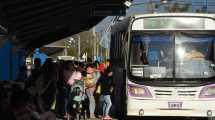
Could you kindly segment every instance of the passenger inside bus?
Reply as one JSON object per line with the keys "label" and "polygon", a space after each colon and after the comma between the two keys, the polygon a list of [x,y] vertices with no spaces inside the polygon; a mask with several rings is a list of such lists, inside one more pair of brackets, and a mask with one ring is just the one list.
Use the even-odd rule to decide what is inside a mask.
{"label": "passenger inside bus", "polygon": [[[193,45],[193,44],[191,45],[183,45],[184,48],[180,48],[180,47],[177,49],[182,49],[178,51],[179,56],[180,54],[181,56],[181,62],[176,63],[176,77],[183,78],[205,78],[214,76],[214,70],[209,66],[211,66],[211,62],[207,60],[205,54],[202,53],[204,53],[202,48],[198,47],[198,45]],[[179,51],[181,51],[181,55],[179,52]]]}
{"label": "passenger inside bus", "polygon": [[160,62],[159,64],[160,60],[159,62],[159,52],[156,50],[150,50],[147,55],[148,61],[149,61],[149,65],[154,66],[159,66]]}
{"label": "passenger inside bus", "polygon": [[[141,64],[147,65],[148,63],[149,65],[147,58],[146,51],[144,47],[144,46],[141,45],[140,48],[141,52],[140,53],[140,58]],[[142,46],[142,47],[141,48],[141,46]]]}
{"label": "passenger inside bus", "polygon": [[204,54],[198,50],[197,49],[196,47],[189,47],[188,51],[185,53],[184,59],[187,60],[204,60],[205,58]]}

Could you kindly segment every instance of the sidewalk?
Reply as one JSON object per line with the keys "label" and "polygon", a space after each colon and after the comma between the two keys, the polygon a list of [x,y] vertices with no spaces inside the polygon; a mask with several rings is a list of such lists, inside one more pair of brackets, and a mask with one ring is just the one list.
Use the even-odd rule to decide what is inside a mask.
{"label": "sidewalk", "polygon": [[[91,119],[87,119],[89,118],[85,119],[85,120],[103,120],[98,118]],[[58,118],[55,120],[65,120],[67,119],[62,119]],[[118,120],[114,118],[113,118],[112,120]],[[83,120],[84,120],[84,119],[80,119]]]}

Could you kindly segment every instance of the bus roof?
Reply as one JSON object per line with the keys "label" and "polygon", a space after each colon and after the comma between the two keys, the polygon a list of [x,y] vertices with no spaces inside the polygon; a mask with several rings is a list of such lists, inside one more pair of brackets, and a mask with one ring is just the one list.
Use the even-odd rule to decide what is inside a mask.
{"label": "bus roof", "polygon": [[132,22],[132,29],[130,30],[211,30],[215,30],[215,14],[199,13],[160,13],[156,14],[150,14],[134,15],[130,17],[133,17]]}
{"label": "bus roof", "polygon": [[204,17],[215,18],[215,14],[203,13],[155,13],[153,14],[139,14],[133,15],[134,18],[149,17],[156,17],[171,16],[178,16],[185,17],[183,16],[190,17],[188,16],[193,17]]}
{"label": "bus roof", "polygon": [[[152,14],[138,14],[125,17],[123,20],[117,23],[113,26],[112,27],[111,31],[113,31],[110,33],[114,33],[118,31],[122,31],[128,29],[129,23],[130,22],[133,20],[140,18],[146,18],[161,17],[175,17],[173,16],[180,17],[203,17],[213,19],[215,19],[215,14],[203,13],[156,13]],[[213,27],[212,29],[214,30],[214,26],[210,26]],[[139,27],[141,26],[139,25],[138,25]],[[132,30],[134,30],[133,28]]]}

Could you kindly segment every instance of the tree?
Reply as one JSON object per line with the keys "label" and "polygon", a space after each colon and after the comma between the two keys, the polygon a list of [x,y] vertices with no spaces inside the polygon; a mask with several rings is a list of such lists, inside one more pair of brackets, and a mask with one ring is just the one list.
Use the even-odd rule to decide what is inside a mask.
{"label": "tree", "polygon": [[165,4],[162,0],[160,1],[162,2],[158,2],[155,4],[155,8],[157,9],[163,7],[164,7],[165,11],[168,12],[172,13],[177,12],[185,12],[189,11],[189,10],[191,6],[189,3],[185,3],[173,2],[169,1],[171,0],[166,0]]}
{"label": "tree", "polygon": [[165,8],[166,11],[174,13],[175,12],[185,12],[189,11],[190,7],[190,4],[186,3],[187,4],[180,4],[177,2],[176,2],[172,5],[170,5],[166,7]]}
{"label": "tree", "polygon": [[67,47],[68,53],[68,55],[73,56],[79,57],[78,56],[78,39],[80,35],[80,57],[82,57],[84,53],[87,53],[87,57],[92,59],[92,61],[95,55],[100,55],[104,57],[107,51],[104,47],[103,49],[99,43],[101,38],[99,37],[102,37],[97,34],[95,35],[92,30],[88,30],[90,31],[84,31],[80,33],[76,34],[72,36],[74,38],[74,42],[70,45],[66,44],[70,47],[68,49]]}
{"label": "tree", "polygon": [[82,54],[87,53],[88,57],[93,58],[93,50],[95,38],[93,35],[92,31],[85,31],[79,34],[81,39],[80,38],[81,42],[81,55],[84,55]]}
{"label": "tree", "polygon": [[69,55],[78,57],[78,40],[80,36],[80,57],[85,53],[87,53],[88,57],[92,58],[93,60],[94,54],[94,45],[97,39],[96,40],[96,36],[94,36],[92,31],[90,29],[89,31],[85,31],[78,34],[71,36],[74,38],[74,42],[73,46],[70,46],[69,50],[68,48],[68,53]]}

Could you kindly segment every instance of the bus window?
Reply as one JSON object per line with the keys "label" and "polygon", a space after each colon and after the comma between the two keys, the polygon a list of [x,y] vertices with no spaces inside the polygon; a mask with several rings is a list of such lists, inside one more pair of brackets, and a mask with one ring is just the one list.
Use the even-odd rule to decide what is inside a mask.
{"label": "bus window", "polygon": [[214,60],[208,57],[215,53],[213,53],[212,49],[214,38],[214,36],[208,35],[196,35],[188,34],[190,35],[184,34],[178,34],[175,36],[176,44],[176,77],[179,78],[209,78],[214,76],[215,74],[214,68],[211,66],[214,66]]}
{"label": "bus window", "polygon": [[199,34],[195,34],[173,33],[170,35],[161,34],[157,34],[153,33],[154,34],[133,35],[132,39],[131,48],[130,55],[131,53],[131,58],[130,62],[131,66],[131,72],[135,76],[140,76],[146,78],[174,78],[172,77],[179,78],[210,78],[215,75],[214,66],[215,66],[213,58],[209,56],[214,56],[213,47],[214,35]]}
{"label": "bus window", "polygon": [[[136,70],[138,69],[143,72],[140,74],[138,74],[138,76],[151,77],[168,77],[165,75],[169,75],[169,77],[172,77],[172,69],[173,69],[172,65],[172,61],[170,61],[173,55],[173,53],[169,51],[172,46],[172,40],[170,39],[170,35],[156,34],[148,34],[144,35],[135,35],[132,37],[131,50],[131,66],[134,66],[133,69]],[[167,74],[168,70],[170,73]],[[141,72],[137,72],[135,73],[139,73]]]}

